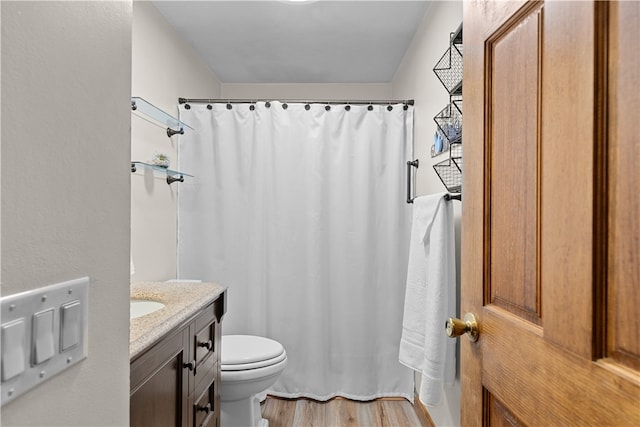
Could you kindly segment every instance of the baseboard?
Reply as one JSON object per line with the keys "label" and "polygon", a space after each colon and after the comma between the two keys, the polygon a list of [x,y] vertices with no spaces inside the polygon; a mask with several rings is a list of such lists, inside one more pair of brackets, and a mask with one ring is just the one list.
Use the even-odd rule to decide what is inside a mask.
{"label": "baseboard", "polygon": [[422,403],[419,398],[417,392],[414,396],[414,406],[416,414],[420,414],[425,417],[420,417],[422,422],[425,426],[432,427],[436,427],[428,412],[426,407]]}

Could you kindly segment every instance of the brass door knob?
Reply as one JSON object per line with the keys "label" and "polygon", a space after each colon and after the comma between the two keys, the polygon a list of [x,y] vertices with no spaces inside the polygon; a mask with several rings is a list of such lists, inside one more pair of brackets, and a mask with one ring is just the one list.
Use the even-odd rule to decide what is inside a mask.
{"label": "brass door knob", "polygon": [[473,342],[477,341],[479,337],[479,331],[477,322],[475,316],[470,313],[466,313],[463,320],[455,318],[449,318],[445,324],[446,335],[453,338],[466,334],[468,339]]}

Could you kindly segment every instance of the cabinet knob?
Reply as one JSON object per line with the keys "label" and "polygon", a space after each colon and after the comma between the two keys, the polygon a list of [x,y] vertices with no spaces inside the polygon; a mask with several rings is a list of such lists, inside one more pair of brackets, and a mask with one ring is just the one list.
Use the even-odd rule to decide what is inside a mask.
{"label": "cabinet knob", "polygon": [[208,415],[211,411],[211,403],[209,403],[205,406],[198,406],[197,410],[199,411],[203,411],[204,412]]}
{"label": "cabinet knob", "polygon": [[187,368],[191,371],[193,371],[195,368],[195,360],[193,360],[187,363],[183,363],[183,368]]}
{"label": "cabinet knob", "polygon": [[213,348],[213,344],[211,340],[206,341],[208,342],[199,342],[198,345],[199,347],[203,347],[207,349],[207,350],[211,350]]}

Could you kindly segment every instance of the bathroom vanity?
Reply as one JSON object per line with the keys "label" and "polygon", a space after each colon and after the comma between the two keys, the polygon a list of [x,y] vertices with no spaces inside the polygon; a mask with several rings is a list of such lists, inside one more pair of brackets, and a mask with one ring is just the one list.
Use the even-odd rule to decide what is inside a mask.
{"label": "bathroom vanity", "polygon": [[220,427],[220,409],[219,404],[221,321],[226,309],[226,288],[213,283],[167,282],[142,282],[131,285],[131,299],[161,302],[164,307],[143,316],[131,319],[130,328],[130,422],[131,427],[145,426]]}

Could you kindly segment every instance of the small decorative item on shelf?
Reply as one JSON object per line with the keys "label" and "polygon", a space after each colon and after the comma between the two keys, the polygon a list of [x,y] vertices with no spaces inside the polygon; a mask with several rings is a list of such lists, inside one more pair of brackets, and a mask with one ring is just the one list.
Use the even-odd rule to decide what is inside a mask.
{"label": "small decorative item on shelf", "polygon": [[168,156],[166,154],[162,153],[156,153],[153,158],[152,160],[152,164],[163,168],[168,168],[170,164],[170,160]]}

